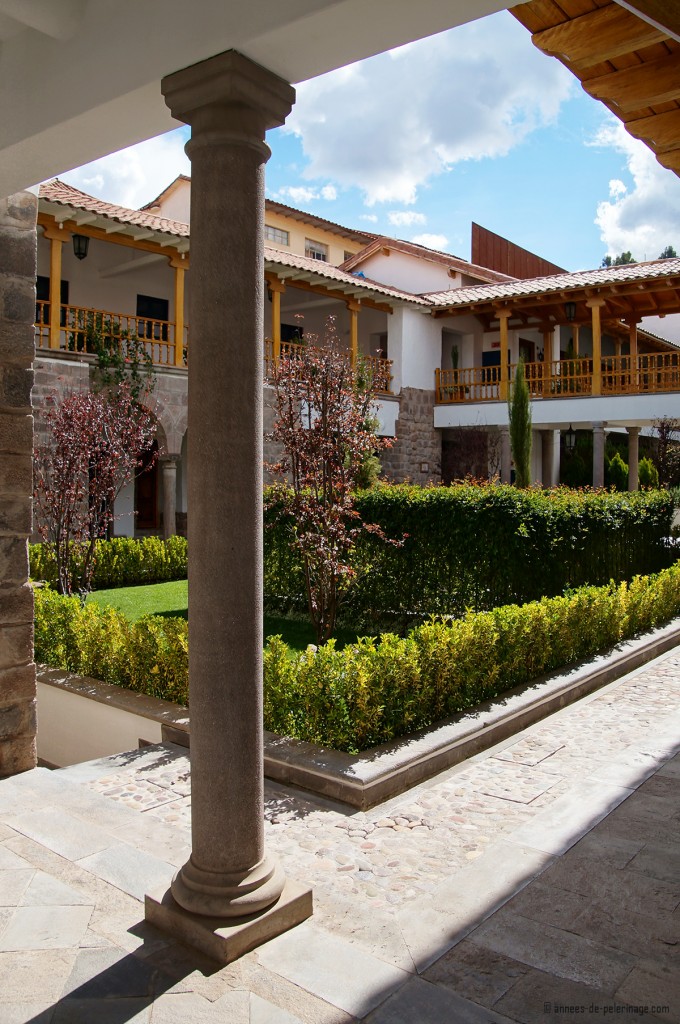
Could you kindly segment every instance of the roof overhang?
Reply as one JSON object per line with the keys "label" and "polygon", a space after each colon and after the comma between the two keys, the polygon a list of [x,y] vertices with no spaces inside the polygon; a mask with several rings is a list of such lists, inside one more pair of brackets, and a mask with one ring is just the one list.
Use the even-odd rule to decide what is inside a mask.
{"label": "roof overhang", "polygon": [[543,52],[560,60],[580,81],[586,92],[603,103],[620,120],[631,135],[643,141],[654,153],[661,164],[680,175],[680,11],[677,4],[664,0],[634,0],[618,4],[610,0],[594,0],[588,11],[579,0],[560,0],[560,4],[532,0],[513,9],[512,13],[532,34],[532,41]]}

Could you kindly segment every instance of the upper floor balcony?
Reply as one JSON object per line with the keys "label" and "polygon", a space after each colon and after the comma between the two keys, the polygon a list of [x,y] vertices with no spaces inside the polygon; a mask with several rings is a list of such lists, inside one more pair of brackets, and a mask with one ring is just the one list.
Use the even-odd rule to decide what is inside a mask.
{"label": "upper floor balcony", "polygon": [[[59,308],[58,323],[51,322],[50,302],[40,300],[36,305],[35,335],[37,349],[47,354],[59,352],[65,354],[95,356],[100,349],[132,354],[133,350],[151,362],[154,368],[162,370],[173,368],[186,369],[188,365],[188,326],[184,325],[179,333],[175,322],[134,315],[63,304]],[[270,379],[277,359],[296,358],[307,347],[304,342],[274,341],[268,337],[264,341],[265,378]],[[378,393],[388,395],[392,393],[392,361],[375,355],[358,353],[362,363],[370,368],[378,384]],[[348,349],[347,359],[353,358]]]}
{"label": "upper floor balcony", "polygon": [[[619,396],[657,393],[680,392],[680,352],[651,352],[632,355],[604,356],[594,362],[592,356],[524,363],[524,370],[532,400],[600,396]],[[509,385],[514,379],[517,364],[508,364],[508,378],[501,379],[501,365],[453,369],[437,369],[435,376],[436,403],[441,404],[462,404],[507,401]]]}

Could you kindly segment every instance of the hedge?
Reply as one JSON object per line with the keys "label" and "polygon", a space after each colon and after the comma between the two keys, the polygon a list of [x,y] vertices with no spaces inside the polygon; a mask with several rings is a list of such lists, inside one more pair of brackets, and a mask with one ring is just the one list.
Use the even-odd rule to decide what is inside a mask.
{"label": "hedge", "polygon": [[[93,587],[97,590],[162,582],[187,578],[187,538],[174,536],[166,540],[156,537],[149,537],[141,539],[119,538],[96,541]],[[29,545],[30,573],[32,579],[44,581],[53,586],[57,580],[56,564],[52,547],[45,544]],[[74,561],[78,560],[82,548],[75,546]]]}
{"label": "hedge", "polygon": [[[386,544],[372,534],[364,534],[354,554],[356,576],[342,601],[344,620],[373,632],[378,627],[402,628],[431,614],[462,616],[467,609],[486,610],[508,603],[521,604],[588,584],[600,585],[658,571],[670,565],[675,556],[667,545],[675,504],[667,490],[630,493],[532,489],[475,484],[425,488],[405,485],[377,487],[358,496],[356,506],[364,522],[378,523],[389,538],[405,538],[401,548]],[[271,524],[265,532],[265,593],[268,607],[305,607],[301,568],[289,545],[294,523]],[[270,524],[275,517],[274,511],[267,516]]]}
{"label": "hedge", "polygon": [[[666,544],[676,503],[667,490],[632,493],[522,490],[510,486],[458,485],[450,487],[381,486],[358,495],[357,508],[365,522],[378,523],[389,537],[405,539],[401,547],[390,546],[369,533],[362,537],[353,557],[356,574],[343,598],[342,612],[345,623],[373,633],[384,627],[401,631],[432,614],[461,616],[469,609],[486,610],[508,603],[522,604],[587,584],[600,585],[662,570],[675,556]],[[175,536],[166,541],[151,536],[140,541],[123,538],[97,542],[94,587],[100,589],[187,578],[187,540]],[[264,592],[267,609],[306,611],[304,583],[299,556],[289,545],[294,523],[276,521],[276,509],[267,508],[264,544]],[[31,546],[31,578],[56,582],[54,558],[48,546]]]}
{"label": "hedge", "polygon": [[[414,628],[404,639],[387,633],[378,640],[364,639],[337,651],[333,641],[294,656],[278,636],[269,640],[264,652],[264,725],[269,730],[353,753],[425,727],[549,671],[570,665],[637,633],[651,628],[680,614],[680,563],[656,575],[601,587],[585,587],[561,597],[547,598],[520,606],[512,605],[447,621],[432,619]],[[133,623],[116,611],[40,589],[36,591],[36,660],[74,672],[85,674],[183,704],[188,704],[187,622],[182,619],[147,617]]]}

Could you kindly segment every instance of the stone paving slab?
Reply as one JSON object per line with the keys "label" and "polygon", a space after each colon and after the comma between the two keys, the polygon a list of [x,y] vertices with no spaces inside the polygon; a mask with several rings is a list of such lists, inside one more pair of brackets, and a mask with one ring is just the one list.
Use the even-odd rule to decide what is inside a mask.
{"label": "stone paving slab", "polygon": [[3,1024],[175,1023],[345,1024],[361,1018],[373,1022],[512,1021],[518,1024],[602,1018],[605,1005],[627,1020],[680,1022],[677,962],[680,918],[678,773],[680,769],[680,657],[673,652],[486,752],[367,812],[354,811],[277,784],[266,785],[266,839],[291,878],[313,885],[317,912],[311,920],[221,970],[143,922],[143,892],[166,882],[190,848],[190,796],[187,751],[170,743],[51,773],[43,769],[0,782],[0,1019]]}

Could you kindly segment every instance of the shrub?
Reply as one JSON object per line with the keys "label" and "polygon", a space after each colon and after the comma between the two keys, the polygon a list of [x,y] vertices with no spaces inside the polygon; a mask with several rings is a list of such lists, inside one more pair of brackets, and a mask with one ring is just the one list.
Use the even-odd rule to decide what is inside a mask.
{"label": "shrub", "polygon": [[[601,587],[585,587],[558,597],[546,598],[520,606],[510,605],[449,620],[433,618],[415,627],[404,639],[387,633],[378,640],[364,638],[337,651],[333,641],[294,656],[278,636],[270,639],[264,650],[264,724],[269,730],[354,753],[427,726],[553,670],[572,664],[635,634],[669,620],[680,612],[680,567],[679,563],[659,574]],[[41,589],[36,590],[36,659],[70,671],[93,675],[106,681],[183,704],[188,704],[188,633],[186,620],[150,616],[133,623],[117,612]]]}
{"label": "shrub", "polygon": [[[187,578],[187,540],[179,536],[173,536],[166,540],[154,536],[137,540],[130,538],[117,538],[97,541],[95,545],[93,583],[95,589],[105,589],[154,583]],[[56,562],[52,545],[36,544],[29,547],[31,578],[54,585],[57,579]],[[71,556],[75,561],[82,556],[81,548],[76,546]]]}
{"label": "shrub", "polygon": [[643,457],[639,463],[639,487],[647,489],[657,489],[659,486],[659,474],[650,457]]}
{"label": "shrub", "polygon": [[617,450],[605,465],[605,477],[607,485],[613,487],[619,491],[626,491],[628,487],[628,480],[629,468],[627,464],[623,459]]}

